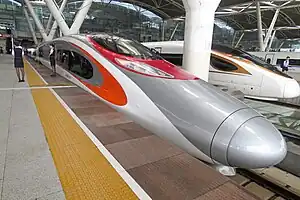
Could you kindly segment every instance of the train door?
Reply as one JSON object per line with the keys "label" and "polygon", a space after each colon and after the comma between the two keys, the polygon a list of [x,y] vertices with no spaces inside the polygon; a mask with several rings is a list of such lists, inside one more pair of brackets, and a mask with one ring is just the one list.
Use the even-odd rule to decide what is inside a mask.
{"label": "train door", "polygon": [[267,55],[266,53],[265,60],[265,61],[271,64],[275,65],[276,64],[276,60],[274,58],[275,54],[273,53],[268,53]]}
{"label": "train door", "polygon": [[154,49],[157,53],[161,54],[162,52],[162,47],[155,47],[150,49]]}

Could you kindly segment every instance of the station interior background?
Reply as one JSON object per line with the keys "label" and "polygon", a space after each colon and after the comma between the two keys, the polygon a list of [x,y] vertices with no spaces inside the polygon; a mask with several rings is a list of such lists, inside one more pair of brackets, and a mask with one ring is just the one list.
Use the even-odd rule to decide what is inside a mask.
{"label": "station interior background", "polygon": [[[128,3],[112,0],[94,0],[90,10],[80,30],[81,33],[94,32],[109,32],[125,36],[142,42],[168,40],[184,40],[184,18],[180,17],[184,15],[184,8],[179,5],[174,9],[174,5],[168,8],[168,1],[164,1],[165,5],[159,5],[161,8],[166,6],[165,10],[147,6],[138,1],[130,1],[133,3]],[[234,46],[242,34],[244,34],[243,38],[239,44],[244,50],[252,51],[258,49],[257,31],[254,30],[257,26],[256,12],[251,11],[239,14],[216,14],[213,41]],[[23,45],[28,46],[33,46],[32,37],[28,27],[28,24],[24,16],[22,4],[13,0],[0,0],[0,46],[7,46],[9,50],[9,39],[6,39],[5,34],[13,34],[15,38],[23,40]],[[300,32],[298,28],[291,30],[278,30],[272,44],[271,51],[276,51],[280,48],[299,49],[299,44]],[[284,24],[286,26],[296,26],[296,24],[289,15],[294,14],[293,19],[300,18],[300,7],[292,7],[290,8],[281,10],[276,25]],[[79,1],[69,0],[63,12],[63,15],[68,25],[72,23],[76,13],[83,1]],[[46,28],[50,13],[49,9],[43,4],[38,5],[38,0],[33,6],[37,15]],[[275,11],[262,9],[263,27],[266,32],[270,24]],[[42,39],[31,17],[31,21],[36,33],[37,38],[41,41]],[[61,1],[57,0],[57,4],[60,5]],[[59,30],[55,33],[59,36]]]}

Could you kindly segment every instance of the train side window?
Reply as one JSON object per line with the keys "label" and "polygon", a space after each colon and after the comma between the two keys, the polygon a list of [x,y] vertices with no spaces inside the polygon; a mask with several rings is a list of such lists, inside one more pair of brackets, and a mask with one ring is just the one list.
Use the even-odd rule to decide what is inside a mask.
{"label": "train side window", "polygon": [[62,50],[57,50],[57,53],[56,60],[58,64],[62,64],[61,60],[63,59],[61,59],[62,55]]}
{"label": "train side window", "polygon": [[[300,66],[300,60],[298,59],[290,59],[289,61],[289,65]],[[276,63],[277,65],[281,65],[285,60],[286,59],[277,59]]]}
{"label": "train side window", "polygon": [[58,64],[65,69],[68,69],[69,71],[68,56],[68,55],[70,51],[65,51],[67,50],[58,49],[56,53],[57,53],[56,59]]}
{"label": "train side window", "polygon": [[183,62],[183,56],[178,54],[179,55],[175,54],[161,54],[162,57],[166,60],[174,64],[174,65],[181,66],[182,66]]}
{"label": "train side window", "polygon": [[44,55],[46,51],[46,47],[42,47],[40,48],[39,48],[38,52],[38,56],[42,58],[44,58]]}
{"label": "train side window", "polygon": [[238,69],[238,68],[230,63],[220,59],[213,56],[211,56],[211,63],[212,67],[218,70],[225,71],[234,71]]}
{"label": "train side window", "polygon": [[96,37],[92,39],[94,40],[100,45],[106,49],[107,49],[113,52],[118,52],[116,43],[115,42],[112,38],[105,38],[105,39],[98,37],[100,38]]}
{"label": "train side window", "polygon": [[69,52],[68,59],[68,66],[70,71],[74,73],[83,78],[88,79],[92,78],[93,74],[93,68],[90,62],[84,57],[75,52]]}

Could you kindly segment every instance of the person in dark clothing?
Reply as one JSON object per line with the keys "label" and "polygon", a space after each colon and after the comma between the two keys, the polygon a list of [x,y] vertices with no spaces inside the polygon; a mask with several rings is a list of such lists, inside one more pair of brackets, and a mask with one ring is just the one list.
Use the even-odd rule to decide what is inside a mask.
{"label": "person in dark clothing", "polygon": [[73,62],[74,56],[73,52],[69,51],[68,62],[68,70],[71,70],[73,67],[74,63]]}
{"label": "person in dark clothing", "polygon": [[283,62],[281,66],[282,70],[282,72],[286,72],[284,71],[288,72],[289,62],[290,58],[291,57],[287,56],[285,61]]}
{"label": "person in dark clothing", "polygon": [[23,47],[18,44],[20,43],[18,43],[14,46],[13,51],[12,53],[14,57],[14,66],[16,70],[17,75],[19,82],[24,82],[25,73],[24,70],[24,64],[23,60],[24,52],[22,48]]}
{"label": "person in dark clothing", "polygon": [[56,76],[56,70],[55,55],[55,50],[54,45],[50,45],[50,55],[49,53],[50,64],[52,68],[53,71],[51,75],[49,76]]}

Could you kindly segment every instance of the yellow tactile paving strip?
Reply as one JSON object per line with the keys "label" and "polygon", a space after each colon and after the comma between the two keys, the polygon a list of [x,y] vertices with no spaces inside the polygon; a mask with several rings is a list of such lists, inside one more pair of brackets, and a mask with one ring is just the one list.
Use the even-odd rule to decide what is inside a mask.
{"label": "yellow tactile paving strip", "polygon": [[30,66],[28,62],[25,60],[24,59],[25,73],[27,77],[27,81],[29,85],[29,86],[33,87],[31,86],[46,86],[46,85],[41,79]]}
{"label": "yellow tactile paving strip", "polygon": [[[49,89],[41,89],[39,90],[32,90],[32,93],[47,140],[52,154],[65,195],[67,200],[80,199],[84,200],[121,199],[123,200],[138,199],[129,187],[114,169],[84,132],[56,98]],[[27,63],[25,66],[29,84],[40,84],[40,78]]]}
{"label": "yellow tactile paving strip", "polygon": [[[65,84],[61,83],[63,84],[46,84],[47,87],[58,87],[71,86],[75,86],[71,84]],[[30,87],[41,87],[41,85],[37,84],[38,85],[32,84],[31,83]]]}
{"label": "yellow tactile paving strip", "polygon": [[37,76],[35,71],[31,69],[30,65],[27,60],[24,60],[24,63],[26,76],[30,76],[31,77],[30,80],[28,78],[28,82],[30,86],[31,87],[48,86],[50,87],[55,86],[73,86],[73,84],[63,83],[52,84],[48,84],[44,83],[38,75]]}

